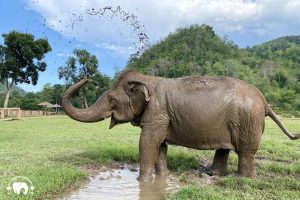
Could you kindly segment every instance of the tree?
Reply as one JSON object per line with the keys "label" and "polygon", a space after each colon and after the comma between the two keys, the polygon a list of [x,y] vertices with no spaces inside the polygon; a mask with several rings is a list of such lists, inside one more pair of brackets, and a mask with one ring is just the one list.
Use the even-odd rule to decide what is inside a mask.
{"label": "tree", "polygon": [[300,63],[300,47],[298,46],[293,46],[291,47],[286,50],[286,57],[289,59],[294,60],[292,61],[296,62]]}
{"label": "tree", "polygon": [[[80,80],[85,76],[92,80],[93,80],[94,83],[98,80],[103,80],[98,76],[102,76],[98,70],[99,63],[97,58],[95,55],[91,55],[87,50],[81,49],[75,49],[73,52],[74,55],[70,57],[69,58],[66,62],[65,66],[63,66],[59,67],[58,71],[59,77],[60,79],[64,78],[68,85],[74,84]],[[86,108],[88,107],[88,102],[87,97],[88,97],[90,93],[95,91],[95,84],[89,84],[88,83],[87,87],[83,88],[79,94],[83,100],[83,103]]]}
{"label": "tree", "polygon": [[39,97],[40,101],[45,101],[54,104],[61,104],[62,98],[65,88],[65,86],[60,84],[54,84],[53,86],[49,83],[48,83],[44,85],[42,90],[41,91],[37,93]]}
{"label": "tree", "polygon": [[6,92],[4,104],[4,108],[7,108],[10,94],[13,87],[19,83],[24,83],[36,85],[38,80],[39,72],[45,71],[47,66],[43,59],[45,54],[51,51],[51,47],[46,39],[40,39],[34,40],[34,36],[31,34],[13,31],[2,35],[4,39],[4,46],[0,44],[0,80],[5,83],[6,87]]}
{"label": "tree", "polygon": [[55,84],[54,86],[53,84],[54,93],[55,97],[54,95],[54,100],[55,104],[59,104],[60,105],[62,101],[62,99],[64,92],[65,88],[64,85],[59,84]]}
{"label": "tree", "polygon": [[52,87],[50,83],[48,83],[44,85],[42,90],[39,92],[38,93],[40,100],[40,101],[44,102],[48,102],[53,104],[57,102],[54,101],[55,96],[55,92],[53,87]]}
{"label": "tree", "polygon": [[20,108],[26,110],[40,110],[41,108],[42,107],[37,104],[41,102],[38,93],[37,93],[30,92],[25,95],[25,96],[21,98]]}

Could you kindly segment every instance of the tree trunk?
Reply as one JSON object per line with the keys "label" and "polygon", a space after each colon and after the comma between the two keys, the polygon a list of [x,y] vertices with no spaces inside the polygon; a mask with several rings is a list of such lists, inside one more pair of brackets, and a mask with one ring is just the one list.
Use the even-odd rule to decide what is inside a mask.
{"label": "tree trunk", "polygon": [[85,108],[88,108],[88,105],[86,97],[85,96],[83,97],[84,103]]}
{"label": "tree trunk", "polygon": [[12,79],[12,81],[9,85],[8,83],[8,80],[6,80],[6,95],[4,104],[4,108],[7,108],[8,107],[8,103],[10,95],[14,82]]}

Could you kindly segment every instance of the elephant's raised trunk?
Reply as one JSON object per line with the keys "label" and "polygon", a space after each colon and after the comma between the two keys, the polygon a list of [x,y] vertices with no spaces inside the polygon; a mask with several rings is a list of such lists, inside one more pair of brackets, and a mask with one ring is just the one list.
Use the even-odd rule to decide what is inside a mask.
{"label": "elephant's raised trunk", "polygon": [[78,109],[73,106],[71,102],[71,99],[74,94],[83,86],[88,82],[88,78],[85,78],[73,85],[69,88],[68,89],[65,93],[62,100],[62,106],[68,116],[75,120],[83,122],[95,122],[100,121],[106,118],[111,116],[111,109],[110,109],[107,97],[107,91],[100,96],[98,100],[91,106],[85,109]]}

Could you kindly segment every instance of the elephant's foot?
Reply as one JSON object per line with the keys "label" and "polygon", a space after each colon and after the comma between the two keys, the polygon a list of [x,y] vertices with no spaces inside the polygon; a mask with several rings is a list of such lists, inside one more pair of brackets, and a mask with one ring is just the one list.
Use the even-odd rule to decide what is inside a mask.
{"label": "elephant's foot", "polygon": [[226,167],[222,166],[218,167],[215,167],[211,166],[211,171],[212,175],[223,176],[225,176],[227,172]]}
{"label": "elephant's foot", "polygon": [[255,154],[240,154],[239,157],[238,170],[238,174],[241,176],[251,178],[253,179],[256,178],[256,173],[255,164],[254,159],[255,161]]}
{"label": "elephant's foot", "polygon": [[156,168],[156,175],[159,176],[167,176],[169,174],[169,170],[165,168]]}
{"label": "elephant's foot", "polygon": [[238,171],[238,175],[243,177],[247,177],[253,179],[257,178],[256,177],[256,170],[252,170],[250,171]]}
{"label": "elephant's foot", "polygon": [[217,149],[215,153],[212,165],[209,167],[208,172],[209,175],[213,175],[224,176],[226,173],[227,166],[227,162],[230,150],[228,149]]}
{"label": "elephant's foot", "polygon": [[205,166],[201,167],[201,169],[202,171],[210,176],[222,176],[226,175],[226,168],[215,168],[211,165],[212,166]]}
{"label": "elephant's foot", "polygon": [[143,182],[152,182],[153,181],[153,177],[152,174],[150,175],[139,175],[137,178],[138,181]]}

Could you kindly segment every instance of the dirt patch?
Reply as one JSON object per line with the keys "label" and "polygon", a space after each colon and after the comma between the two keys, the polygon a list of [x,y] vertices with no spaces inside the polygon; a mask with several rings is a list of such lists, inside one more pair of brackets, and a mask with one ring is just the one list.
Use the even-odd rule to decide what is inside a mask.
{"label": "dirt patch", "polygon": [[183,185],[193,183],[197,183],[201,185],[215,185],[220,179],[220,177],[218,176],[211,176],[205,173],[198,170],[192,170],[190,171],[181,173],[179,176],[180,177],[179,180]]}
{"label": "dirt patch", "polygon": [[23,121],[23,119],[13,118],[8,118],[4,119],[1,119],[0,121],[15,121],[19,120]]}
{"label": "dirt patch", "polygon": [[222,177],[218,176],[209,175],[210,173],[210,169],[209,171],[210,166],[209,162],[201,162],[201,163],[198,169],[191,170],[183,172],[177,175],[180,177],[180,182],[185,184],[196,183],[203,185],[213,185],[217,183],[220,179]]}

